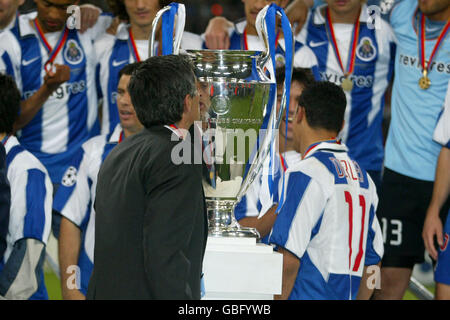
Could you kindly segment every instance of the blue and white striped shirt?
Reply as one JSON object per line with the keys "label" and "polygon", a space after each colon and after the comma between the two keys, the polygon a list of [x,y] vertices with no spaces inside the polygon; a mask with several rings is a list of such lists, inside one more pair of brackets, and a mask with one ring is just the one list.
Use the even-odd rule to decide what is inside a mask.
{"label": "blue and white striped shirt", "polygon": [[[18,137],[22,145],[39,159],[49,172],[52,182],[59,183],[65,166],[79,146],[90,137],[98,128],[95,124],[97,120],[97,95],[95,87],[95,73],[96,57],[92,41],[105,30],[112,18],[108,16],[101,16],[99,20],[95,26],[82,34],[75,29],[70,29],[65,44],[54,60],[54,63],[69,65],[71,71],[69,80],[56,89],[29,123],[18,132]],[[49,58],[47,50],[41,41],[35,28],[31,26],[32,15],[19,16],[19,33],[15,34],[10,31],[3,32],[0,36],[0,72],[5,72],[13,76],[22,95],[23,100],[30,98],[42,85],[45,74],[44,65]],[[63,31],[45,34],[46,38],[50,45],[54,47]]]}
{"label": "blue and white striped shirt", "polygon": [[81,292],[86,294],[90,277],[93,269],[94,256],[95,212],[94,208],[97,180],[97,176],[101,165],[111,150],[118,144],[122,131],[120,123],[111,134],[97,136],[90,139],[86,142],[81,147],[68,165],[62,180],[62,184],[58,189],[54,198],[53,209],[60,213],[66,218],[71,221],[80,228],[82,235],[82,239],[78,262],[78,267],[80,268]]}

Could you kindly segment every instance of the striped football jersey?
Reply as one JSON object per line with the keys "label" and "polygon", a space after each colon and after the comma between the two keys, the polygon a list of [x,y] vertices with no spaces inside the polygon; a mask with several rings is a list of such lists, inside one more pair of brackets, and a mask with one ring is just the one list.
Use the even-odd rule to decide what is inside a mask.
{"label": "striped football jersey", "polygon": [[[279,191],[282,204],[271,233],[269,242],[277,247],[283,247],[300,260],[300,267],[289,299],[355,299],[365,265],[375,265],[380,261],[383,254],[383,244],[381,230],[375,214],[378,202],[376,188],[370,176],[348,155],[346,146],[333,140],[313,144],[305,153],[304,159],[293,165],[286,172],[285,192]],[[284,187],[280,182],[280,188]]]}
{"label": "striped football jersey", "polygon": [[[0,275],[7,265],[10,278],[6,283],[1,283],[2,290],[8,290],[17,285],[24,292],[34,282],[39,285],[29,299],[48,299],[47,291],[44,283],[43,260],[46,245],[51,231],[52,208],[52,199],[53,187],[46,169],[37,159],[20,144],[15,136],[10,136],[5,143],[6,155],[7,176],[11,190],[11,201],[9,225],[6,250],[0,262]],[[40,250],[32,250],[29,257],[26,253],[26,248],[16,248],[17,243],[25,239],[34,239],[40,243]],[[15,259],[13,265],[7,263],[11,259]],[[28,275],[22,272],[26,268]],[[15,251],[22,254],[14,255]],[[31,266],[35,270],[28,270]]]}
{"label": "striped football jersey", "polygon": [[61,214],[80,228],[82,237],[81,247],[78,260],[78,264],[80,275],[81,293],[86,294],[90,277],[93,269],[94,253],[95,212],[94,207],[97,182],[97,176],[101,165],[109,153],[119,142],[123,133],[120,123],[111,134],[105,135],[100,135],[92,138],[85,142],[68,165],[62,180],[62,184],[58,189],[55,196],[53,204],[53,209]]}
{"label": "striped football jersey", "polygon": [[[355,64],[354,71],[350,77],[354,86],[351,91],[345,91],[347,102],[344,127],[339,136],[348,147],[350,155],[366,170],[381,171],[384,154],[382,126],[385,92],[391,79],[394,64],[395,46],[395,38],[389,24],[380,19],[380,25],[379,29],[374,28],[367,24],[368,18],[367,6],[363,4],[360,16],[360,28],[358,40],[355,51]],[[321,80],[328,81],[341,85],[344,75],[333,48],[331,37],[327,31],[325,18],[321,11],[325,6],[320,6],[309,12],[306,23],[296,38],[307,44],[313,51],[317,57]],[[345,24],[333,23],[336,41],[344,68],[348,68],[349,48],[352,40],[353,24]]]}
{"label": "striped football jersey", "polygon": [[[53,183],[59,183],[61,179],[65,165],[84,141],[91,137],[98,128],[97,121],[97,96],[95,84],[95,67],[96,57],[92,41],[105,30],[112,18],[102,15],[95,26],[82,34],[75,29],[68,29],[68,34],[63,46],[55,58],[54,63],[68,65],[71,71],[69,81],[62,84],[54,91],[31,121],[17,133],[21,144],[38,158],[47,169]],[[9,30],[0,34],[0,72],[5,72],[13,76],[22,95],[23,100],[30,98],[42,85],[45,74],[44,65],[49,58],[49,54],[46,47],[32,23],[31,15],[20,15],[19,20],[19,31],[16,35]],[[48,44],[53,48],[61,42],[63,31],[44,34]]]}

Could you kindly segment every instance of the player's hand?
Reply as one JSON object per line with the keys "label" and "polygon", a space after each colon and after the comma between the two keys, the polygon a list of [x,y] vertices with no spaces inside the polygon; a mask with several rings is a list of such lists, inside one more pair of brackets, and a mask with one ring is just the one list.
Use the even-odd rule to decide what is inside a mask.
{"label": "player's hand", "polygon": [[307,0],[295,0],[287,6],[285,12],[289,20],[293,26],[295,25],[294,35],[298,34],[306,21],[309,9],[312,5],[311,1]]}
{"label": "player's hand", "polygon": [[80,32],[83,33],[88,29],[95,25],[101,13],[101,9],[93,5],[89,4],[85,4],[80,6],[81,25]]}
{"label": "player's hand", "polygon": [[64,295],[64,300],[86,300],[85,294],[84,296],[79,290],[73,289],[71,290],[67,290]]}
{"label": "player's hand", "polygon": [[422,234],[422,239],[423,237],[425,247],[427,251],[434,260],[437,260],[438,254],[434,244],[434,238],[436,237],[439,245],[442,246],[443,244],[443,226],[439,216],[439,210],[434,208],[430,206],[427,211],[427,213]]}
{"label": "player's hand", "polygon": [[215,50],[228,49],[230,45],[230,41],[228,31],[228,29],[234,27],[233,23],[229,21],[223,17],[213,17],[209,22],[205,32],[205,43],[207,48]]}
{"label": "player's hand", "polygon": [[54,70],[49,70],[44,77],[44,84],[48,89],[51,93],[52,92],[58,88],[61,84],[69,80],[70,78],[70,67],[66,65],[62,65],[56,64],[54,66]]}

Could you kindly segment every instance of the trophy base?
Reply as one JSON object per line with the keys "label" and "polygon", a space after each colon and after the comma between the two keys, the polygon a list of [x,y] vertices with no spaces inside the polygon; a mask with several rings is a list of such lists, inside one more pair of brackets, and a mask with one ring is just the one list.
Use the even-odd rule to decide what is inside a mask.
{"label": "trophy base", "polygon": [[254,228],[241,227],[234,217],[234,208],[236,204],[236,200],[226,199],[228,200],[206,199],[208,215],[209,232],[209,236],[216,237],[229,237],[252,238],[260,239],[260,233]]}
{"label": "trophy base", "polygon": [[224,227],[222,228],[213,228],[209,230],[209,236],[216,237],[228,237],[249,238],[254,238],[259,239],[260,235],[258,231],[254,228],[232,227]]}

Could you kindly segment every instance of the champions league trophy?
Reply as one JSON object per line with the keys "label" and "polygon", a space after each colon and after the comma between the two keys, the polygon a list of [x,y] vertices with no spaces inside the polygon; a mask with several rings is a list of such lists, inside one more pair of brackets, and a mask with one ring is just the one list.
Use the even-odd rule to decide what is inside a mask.
{"label": "champions league trophy", "polygon": [[[273,167],[262,166],[268,156],[273,158],[269,163],[274,164],[275,139],[282,114],[289,103],[289,93],[292,70],[293,38],[290,24],[282,9],[272,3],[261,10],[256,19],[256,26],[259,37],[263,39],[266,51],[220,50],[187,50],[186,54],[192,59],[199,85],[201,124],[196,123],[197,129],[201,133],[203,164],[203,183],[207,206],[209,225],[209,235],[219,237],[249,237],[260,238],[257,229],[241,227],[235,219],[234,209],[253,181],[264,167],[263,179],[272,179]],[[184,8],[182,4],[173,3],[158,12],[154,20],[149,50],[150,56],[154,55],[154,42],[158,21],[162,16],[162,43],[163,54],[178,53],[184,24]],[[276,15],[281,17],[286,49],[285,66],[285,78],[281,108],[277,111],[276,103],[275,62],[275,25]],[[173,27],[177,12],[178,16],[175,33]]]}

